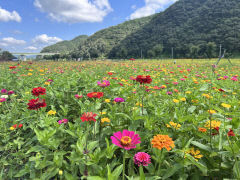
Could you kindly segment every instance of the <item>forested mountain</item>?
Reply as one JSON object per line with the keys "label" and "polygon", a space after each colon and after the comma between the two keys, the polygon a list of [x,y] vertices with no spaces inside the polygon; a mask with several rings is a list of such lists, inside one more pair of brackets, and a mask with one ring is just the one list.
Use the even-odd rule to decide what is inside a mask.
{"label": "forested mountain", "polygon": [[50,46],[43,48],[44,49],[40,52],[60,52],[64,53],[72,51],[77,48],[89,37],[86,35],[81,35],[77,37],[72,40],[68,41],[62,41]]}
{"label": "forested mountain", "polygon": [[163,12],[157,15],[147,24],[136,32],[126,37],[123,41],[113,48],[109,54],[111,58],[119,57],[119,52],[124,51],[126,56],[141,57],[141,50],[144,57],[155,57],[164,54],[170,55],[173,47],[175,57],[212,57],[217,56],[216,46],[222,45],[223,49],[230,53],[238,53],[240,49],[239,39],[240,40],[240,0],[179,0],[174,4]]}
{"label": "forested mountain", "polygon": [[76,50],[71,54],[75,57],[92,58],[102,57],[107,57],[112,48],[118,45],[124,38],[140,29],[145,25],[149,23],[149,21],[155,16],[149,16],[143,18],[127,21],[121,24],[107,28],[97,32],[88,38],[84,43],[79,46],[77,50]]}
{"label": "forested mountain", "polygon": [[151,16],[128,21],[119,25],[102,30],[89,37],[74,50],[71,53],[72,57],[82,57],[86,59],[91,58],[102,58],[106,57],[111,58],[126,58],[133,57],[138,58],[142,56],[146,58],[151,58],[163,56],[170,57],[173,50],[175,58],[180,57],[190,57],[192,58],[205,57],[209,58],[218,56],[219,45],[229,53],[239,53],[240,49],[240,0],[179,0],[164,11]]}

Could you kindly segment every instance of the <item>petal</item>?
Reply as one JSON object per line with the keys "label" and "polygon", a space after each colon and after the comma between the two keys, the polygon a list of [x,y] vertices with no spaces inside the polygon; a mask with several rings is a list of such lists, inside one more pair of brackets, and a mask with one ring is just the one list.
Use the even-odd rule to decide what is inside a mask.
{"label": "petal", "polygon": [[119,140],[121,140],[122,136],[122,135],[121,131],[117,132],[112,135],[114,136]]}
{"label": "petal", "polygon": [[129,131],[125,129],[124,128],[122,135],[123,136],[129,136]]}
{"label": "petal", "polygon": [[112,136],[111,137],[112,143],[115,144],[115,145],[120,147],[123,148],[123,147],[120,143],[120,142],[116,137]]}

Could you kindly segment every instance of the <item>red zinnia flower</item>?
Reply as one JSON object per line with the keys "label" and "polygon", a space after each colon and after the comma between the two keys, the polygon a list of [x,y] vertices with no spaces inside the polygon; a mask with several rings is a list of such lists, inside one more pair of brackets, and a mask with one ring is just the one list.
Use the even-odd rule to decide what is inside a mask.
{"label": "red zinnia flower", "polygon": [[18,67],[15,66],[10,66],[9,69],[14,69]]}
{"label": "red zinnia flower", "polygon": [[45,99],[41,99],[37,98],[38,99],[32,99],[28,101],[30,102],[26,105],[28,105],[28,109],[33,110],[37,110],[42,107],[46,107],[46,104]]}
{"label": "red zinnia flower", "polygon": [[22,124],[20,124],[19,123],[18,128],[20,128],[24,125]]}
{"label": "red zinnia flower", "polygon": [[90,92],[92,93],[88,93],[87,96],[90,98],[99,98],[103,97],[104,93],[102,92]]}
{"label": "red zinnia flower", "polygon": [[220,134],[219,133],[219,127],[215,127],[214,130],[216,132],[212,133],[212,136]]}
{"label": "red zinnia flower", "polygon": [[33,88],[32,91],[32,95],[37,96],[41,95],[45,95],[46,93],[46,89],[41,87],[36,87],[38,88]]}
{"label": "red zinnia flower", "polygon": [[16,124],[12,126],[15,130],[17,128],[17,124]]}
{"label": "red zinnia flower", "polygon": [[228,136],[235,136],[235,135],[232,129],[230,129],[228,133]]}
{"label": "red zinnia flower", "polygon": [[92,121],[96,122],[95,116],[96,118],[97,114],[93,114],[92,112],[86,112],[88,113],[84,112],[86,113],[82,114],[81,120],[83,121],[81,122],[88,121]]}
{"label": "red zinnia flower", "polygon": [[137,81],[141,84],[150,84],[152,81],[151,77],[148,75],[149,76],[138,75],[136,79],[136,81]]}

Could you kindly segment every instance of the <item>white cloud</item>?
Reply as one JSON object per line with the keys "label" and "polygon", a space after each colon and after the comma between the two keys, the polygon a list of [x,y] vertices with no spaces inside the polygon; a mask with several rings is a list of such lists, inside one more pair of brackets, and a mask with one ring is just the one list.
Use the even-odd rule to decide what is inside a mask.
{"label": "white cloud", "polygon": [[20,16],[16,11],[10,12],[4,9],[3,10],[0,6],[0,21],[6,22],[11,21],[21,22],[21,18]]}
{"label": "white cloud", "polygon": [[43,35],[39,35],[35,37],[32,41],[34,42],[32,43],[39,44],[52,44],[62,41],[62,39],[57,37],[50,37],[46,34],[41,34]]}
{"label": "white cloud", "polygon": [[145,0],[145,6],[144,6],[140,8],[136,9],[136,11],[130,15],[130,19],[134,19],[147,16],[151,15],[155,13],[159,10],[164,10],[165,7],[169,5],[177,1],[178,0]]}
{"label": "white cloud", "polygon": [[61,22],[73,23],[82,22],[101,22],[106,15],[110,12],[112,11],[112,9],[108,1],[109,0],[35,0],[33,4],[43,12],[45,12],[54,20]]}
{"label": "white cloud", "polygon": [[12,37],[5,37],[7,38],[2,38],[0,41],[0,46],[5,46],[3,47],[12,46],[18,46],[26,44],[27,43],[23,40],[18,40]]}
{"label": "white cloud", "polygon": [[29,46],[23,49],[28,50],[32,50],[30,51],[34,50],[38,50],[38,48],[33,46]]}

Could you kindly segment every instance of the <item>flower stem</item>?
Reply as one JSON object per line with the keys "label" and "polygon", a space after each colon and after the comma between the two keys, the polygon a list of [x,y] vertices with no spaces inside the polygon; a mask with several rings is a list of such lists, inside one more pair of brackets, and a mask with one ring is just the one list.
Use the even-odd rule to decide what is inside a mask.
{"label": "flower stem", "polygon": [[123,167],[122,180],[125,180],[125,158],[126,150],[124,150],[123,157]]}
{"label": "flower stem", "polygon": [[141,164],[139,168],[140,180],[145,180],[145,175],[143,170],[143,166]]}
{"label": "flower stem", "polygon": [[212,150],[212,115],[210,113],[210,146]]}

